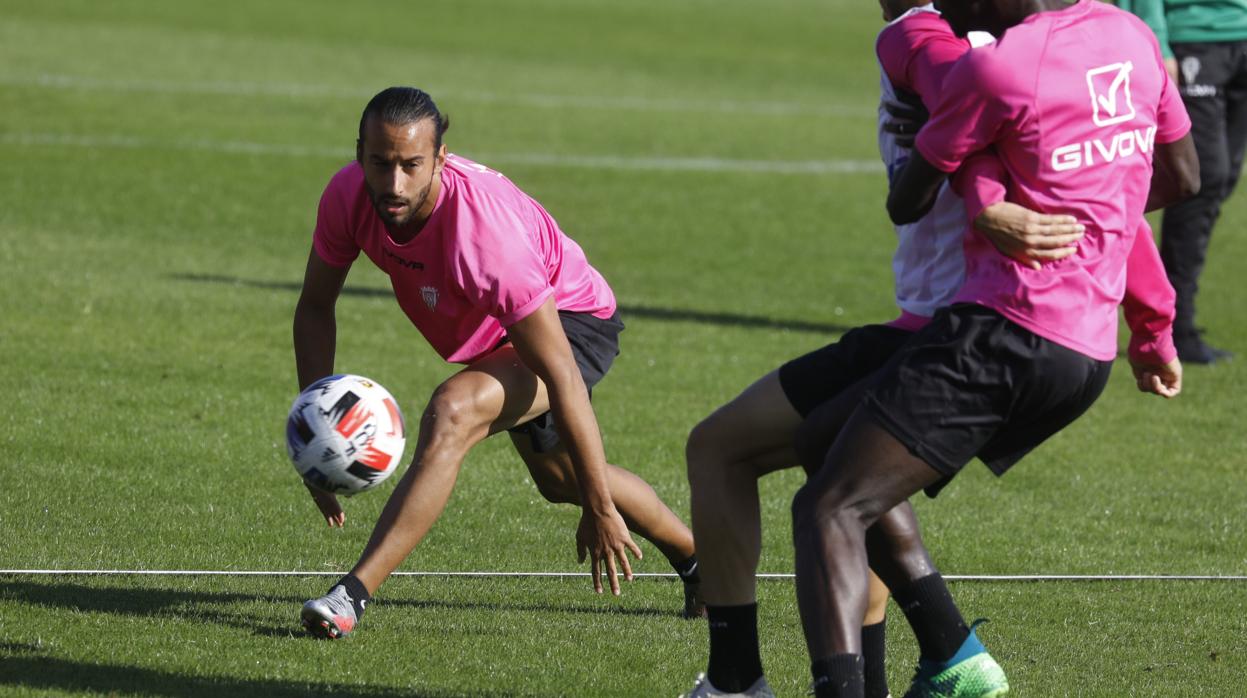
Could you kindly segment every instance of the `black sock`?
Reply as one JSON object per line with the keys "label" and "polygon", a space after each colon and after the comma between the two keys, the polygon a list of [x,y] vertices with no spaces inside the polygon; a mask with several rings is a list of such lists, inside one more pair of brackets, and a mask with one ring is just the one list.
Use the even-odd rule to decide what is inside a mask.
{"label": "black sock", "polygon": [[914,581],[907,587],[892,590],[894,598],[904,613],[916,636],[922,659],[942,662],[952,657],[967,638],[970,631],[954,602],[940,573],[934,573]]}
{"label": "black sock", "polygon": [[814,661],[811,665],[815,698],[864,698],[863,656],[855,654],[837,654]]}
{"label": "black sock", "polygon": [[711,684],[719,690],[731,693],[742,692],[747,689],[763,675],[758,644],[757,619],[757,603],[738,606],[707,606],[710,637],[710,652],[707,676]]}
{"label": "black sock", "polygon": [[361,581],[352,574],[348,574],[339,580],[334,586],[343,586],[351,600],[353,605],[357,620],[362,618],[367,603],[371,598],[366,588]]}
{"label": "black sock", "polygon": [[877,624],[862,626],[862,653],[864,664],[865,694],[866,698],[885,698],[890,695],[887,683],[886,666],[885,621],[881,621]]}
{"label": "black sock", "polygon": [[684,583],[689,584],[700,584],[700,579],[697,560],[695,555],[694,555],[680,562],[672,562],[672,566]]}

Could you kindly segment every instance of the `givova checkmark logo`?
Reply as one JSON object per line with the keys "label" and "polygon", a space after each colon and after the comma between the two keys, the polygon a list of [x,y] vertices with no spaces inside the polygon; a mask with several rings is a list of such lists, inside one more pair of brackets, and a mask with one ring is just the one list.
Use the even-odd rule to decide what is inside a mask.
{"label": "givova checkmark logo", "polygon": [[1131,99],[1130,84],[1130,74],[1133,68],[1132,63],[1128,61],[1123,63],[1116,63],[1092,69],[1085,73],[1093,107],[1093,120],[1096,126],[1104,127],[1132,120],[1137,115]]}

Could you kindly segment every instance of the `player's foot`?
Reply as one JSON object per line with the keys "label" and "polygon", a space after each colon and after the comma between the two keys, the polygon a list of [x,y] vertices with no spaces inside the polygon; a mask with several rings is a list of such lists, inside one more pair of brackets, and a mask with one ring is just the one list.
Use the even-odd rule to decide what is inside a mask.
{"label": "player's foot", "polygon": [[722,691],[714,687],[710,682],[707,676],[703,673],[698,676],[692,689],[687,694],[681,694],[680,698],[774,698],[774,694],[764,676],[759,678],[748,688],[742,692],[732,693]]}
{"label": "player's foot", "polygon": [[682,614],[683,618],[688,619],[702,618],[706,616],[706,605],[700,594],[700,584],[695,582],[685,582],[683,586],[684,588],[684,606]]}
{"label": "player's foot", "polygon": [[1000,698],[1008,694],[1009,686],[1004,672],[977,638],[975,628],[984,621],[980,619],[972,625],[970,634],[956,654],[945,662],[920,661],[910,689],[904,694],[904,698]]}
{"label": "player's foot", "polygon": [[314,636],[325,639],[336,639],[350,634],[357,623],[357,617],[352,600],[345,587],[337,584],[326,595],[306,602],[301,609],[301,618],[303,627]]}

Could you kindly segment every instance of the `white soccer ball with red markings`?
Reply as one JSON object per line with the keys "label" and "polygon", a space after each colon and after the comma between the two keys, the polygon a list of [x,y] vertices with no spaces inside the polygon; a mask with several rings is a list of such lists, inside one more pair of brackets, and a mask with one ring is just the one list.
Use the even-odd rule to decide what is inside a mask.
{"label": "white soccer ball with red markings", "polygon": [[307,387],[294,401],[289,414],[286,431],[287,449],[295,468],[306,482],[325,491],[349,496],[376,487],[395,471],[405,449],[405,431],[402,415],[394,399],[386,389],[374,381],[357,375],[341,374],[320,379]]}

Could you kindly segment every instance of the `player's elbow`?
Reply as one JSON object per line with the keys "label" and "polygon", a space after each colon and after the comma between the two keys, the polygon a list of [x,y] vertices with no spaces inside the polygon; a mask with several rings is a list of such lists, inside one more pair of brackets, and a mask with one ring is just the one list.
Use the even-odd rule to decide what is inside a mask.
{"label": "player's elbow", "polygon": [[293,322],[296,334],[303,330],[310,328],[315,329],[321,327],[326,323],[332,324],[335,319],[335,303],[324,301],[308,294],[303,294],[296,304],[293,318]]}

